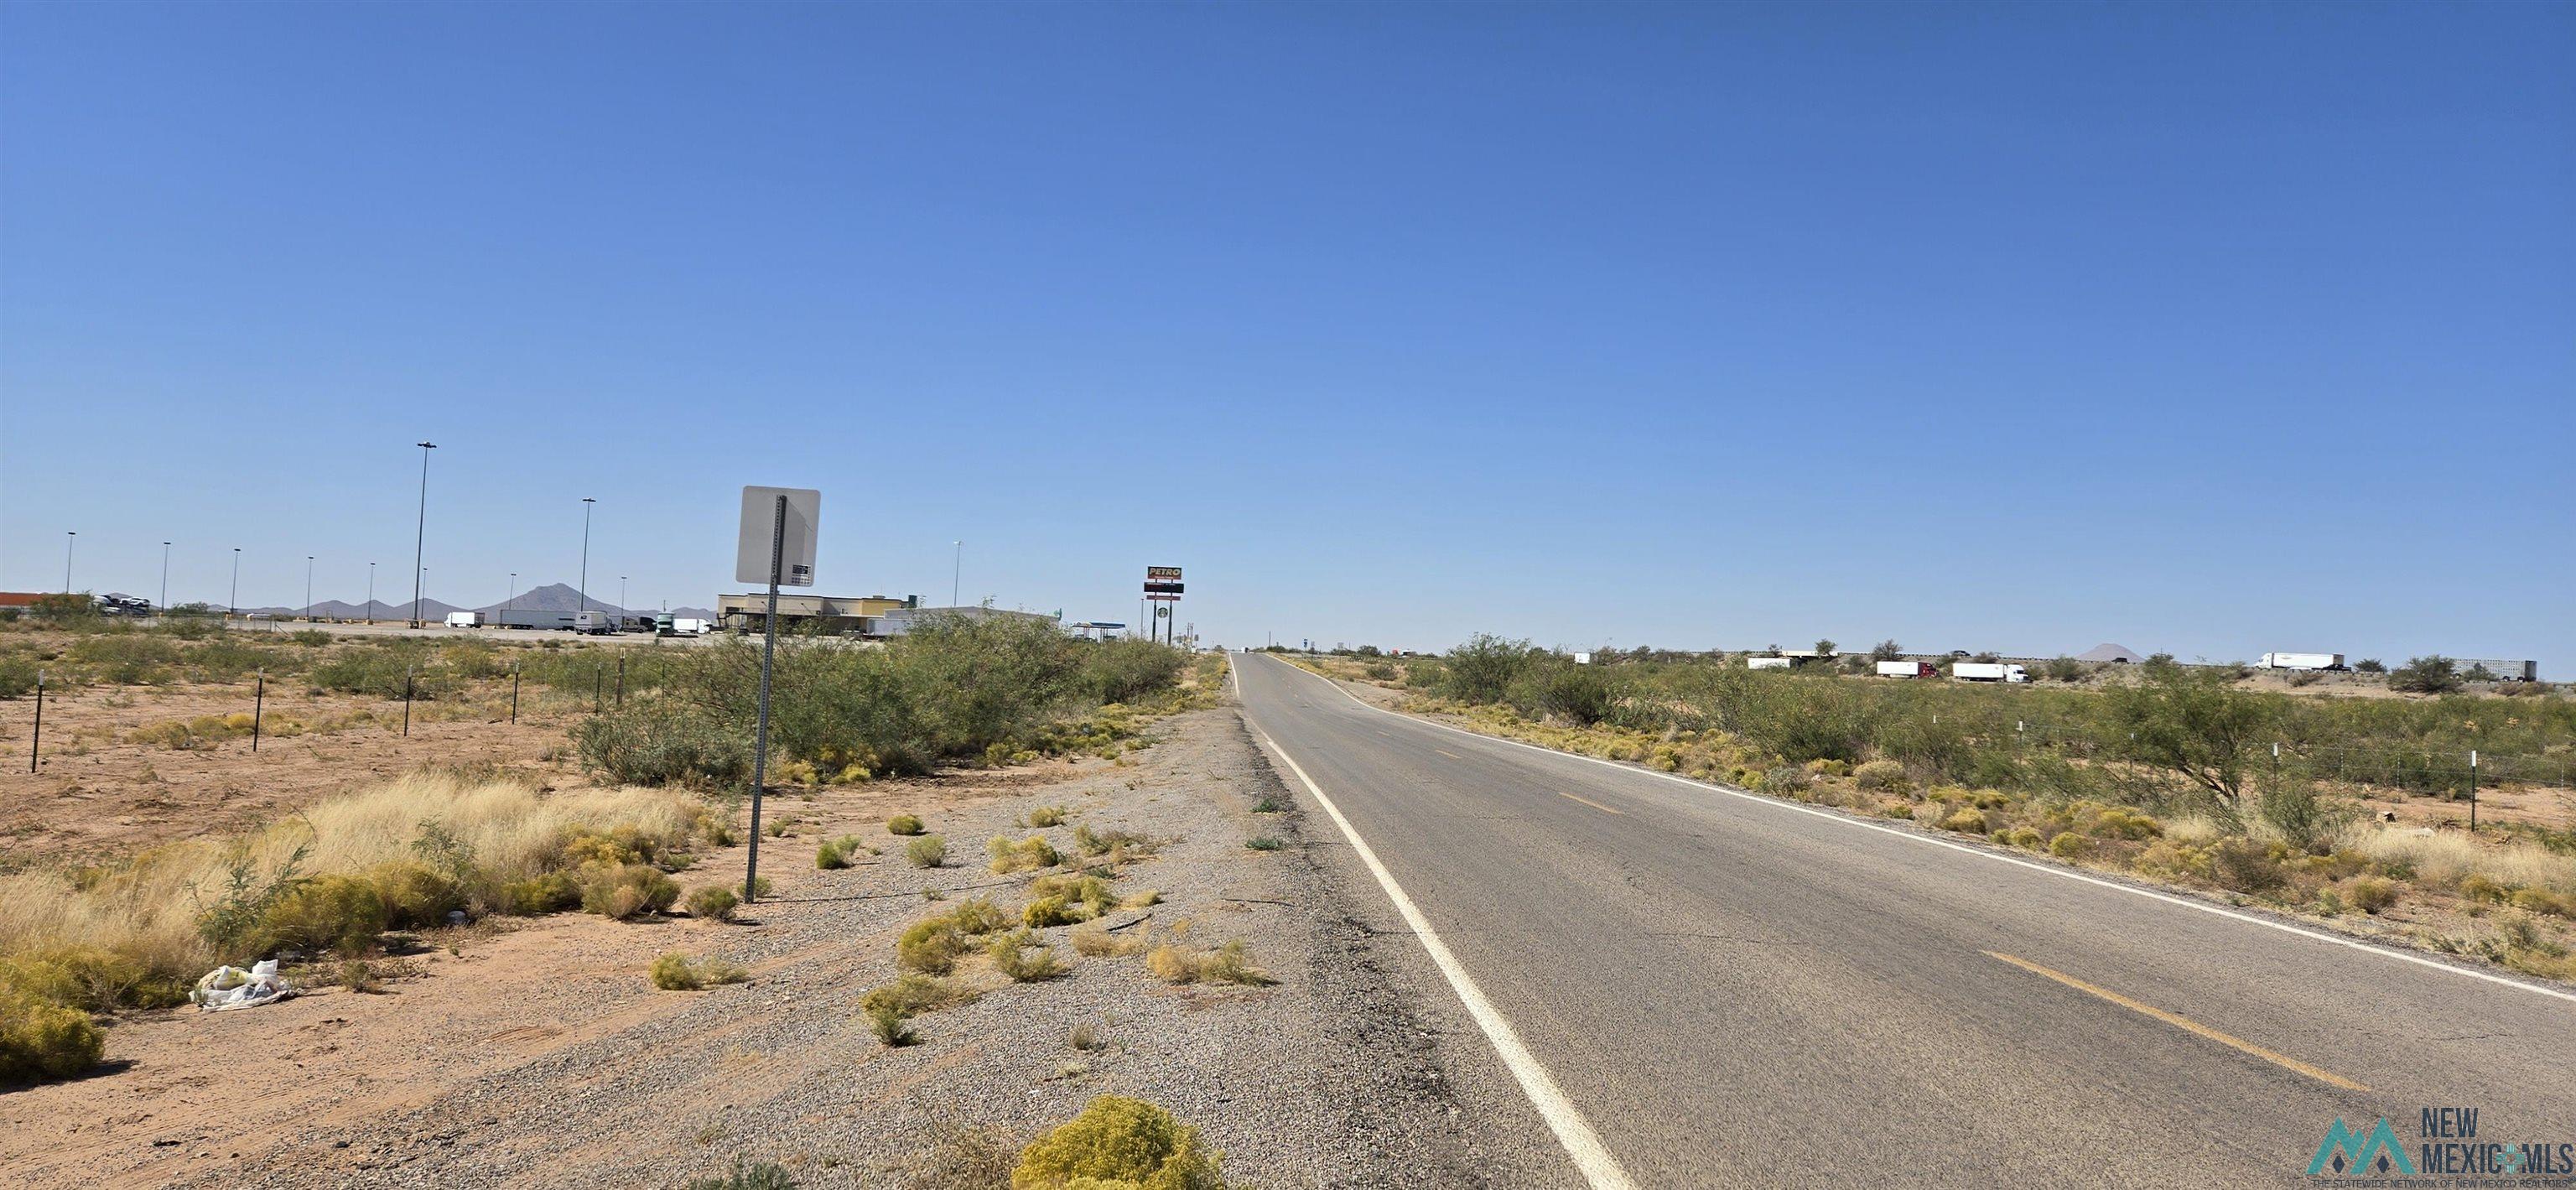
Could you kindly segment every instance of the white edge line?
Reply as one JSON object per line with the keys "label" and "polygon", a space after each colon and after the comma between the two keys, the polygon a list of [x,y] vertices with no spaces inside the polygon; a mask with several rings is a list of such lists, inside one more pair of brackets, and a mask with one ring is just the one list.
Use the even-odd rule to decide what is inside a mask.
{"label": "white edge line", "polygon": [[1325,682],[1361,708],[1479,740],[1514,746],[1558,757],[1596,764],[1626,773],[1666,780],[1701,790],[1717,792],[1779,810],[1805,814],[1836,823],[2076,881],[2472,979],[2576,1003],[2576,993],[2509,978],[2358,939],[2323,932],[2244,913],[2202,901],[2141,888],[2045,864],[1849,817],[1838,813],[1715,784],[1472,731],[1368,704],[1330,679],[1301,670],[1297,671]]}
{"label": "white edge line", "polygon": [[[1389,871],[1331,799],[1267,732],[1253,726],[1265,744],[1283,761],[1329,815],[1378,882],[1575,1165],[1590,1187],[1600,1190],[1629,1190],[1634,1183],[1536,1056],[1530,1052],[1506,1018],[1489,1001]],[[1241,698],[1240,667],[1236,667],[1237,695]]]}

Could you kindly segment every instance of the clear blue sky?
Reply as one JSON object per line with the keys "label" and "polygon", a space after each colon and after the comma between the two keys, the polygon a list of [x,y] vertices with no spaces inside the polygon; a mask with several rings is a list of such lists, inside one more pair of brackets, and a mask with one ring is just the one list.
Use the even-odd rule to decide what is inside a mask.
{"label": "clear blue sky", "polygon": [[243,604],[300,602],[304,554],[319,554],[323,598],[400,590],[410,556],[419,439],[432,438],[428,594],[467,605],[575,574],[583,495],[600,499],[590,587],[636,604],[705,603],[729,582],[737,488],[747,482],[823,488],[823,589],[948,597],[951,540],[966,539],[965,597],[1125,621],[1144,564],[1187,566],[1186,620],[1230,643],[1280,636],[1435,648],[1481,628],[1557,643],[1712,647],[1834,640],[2052,653],[2108,641],[2221,659],[2280,649],[2534,657],[2576,677],[2576,5],[745,6],[9,5],[0,25],[0,589],[58,587],[65,530],[79,530],[76,586],[155,593],[160,540],[175,539],[171,597],[222,601],[231,546],[243,547]]}

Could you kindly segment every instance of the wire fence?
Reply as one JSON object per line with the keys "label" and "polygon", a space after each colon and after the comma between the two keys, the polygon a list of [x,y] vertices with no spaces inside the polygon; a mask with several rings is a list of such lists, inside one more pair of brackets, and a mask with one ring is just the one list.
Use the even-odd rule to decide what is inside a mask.
{"label": "wire fence", "polygon": [[[2500,754],[2473,749],[2411,745],[2361,746],[2320,744],[2277,739],[2254,741],[2253,770],[2345,785],[2368,786],[2463,798],[2473,789],[2516,785],[2576,792],[2576,761],[2565,757]],[[2133,733],[2111,738],[2098,729],[2015,720],[2010,740],[1998,741],[2020,749],[2044,749],[2093,762],[2146,760]]]}

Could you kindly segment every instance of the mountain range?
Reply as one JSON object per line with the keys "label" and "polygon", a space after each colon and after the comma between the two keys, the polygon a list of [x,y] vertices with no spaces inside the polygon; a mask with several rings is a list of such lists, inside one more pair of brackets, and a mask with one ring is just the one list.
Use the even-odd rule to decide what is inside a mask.
{"label": "mountain range", "polygon": [[[554,583],[535,587],[500,602],[468,608],[424,597],[418,607],[423,621],[441,621],[451,612],[469,610],[492,614],[511,609],[522,611],[571,612],[583,609],[638,616],[659,614],[659,609],[624,609],[597,599],[586,598],[569,584]],[[329,600],[315,602],[311,613],[318,618],[344,620],[409,621],[413,611],[411,601],[358,603]],[[305,610],[300,607],[272,606],[240,609],[245,612],[284,617],[302,616]],[[705,608],[680,607],[669,610],[672,616],[714,619],[717,613]]]}

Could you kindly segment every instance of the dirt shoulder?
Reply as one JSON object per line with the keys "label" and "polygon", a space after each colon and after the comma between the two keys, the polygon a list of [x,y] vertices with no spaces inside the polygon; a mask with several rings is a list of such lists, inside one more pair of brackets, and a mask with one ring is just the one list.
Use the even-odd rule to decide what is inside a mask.
{"label": "dirt shoulder", "polygon": [[[0,1094],[0,1163],[36,1185],[668,1185],[744,1161],[780,1161],[806,1186],[989,1185],[990,1164],[1103,1091],[1139,1095],[1169,1107],[1225,1153],[1229,1178],[1279,1186],[1475,1185],[1487,1180],[1439,1053],[1443,1024],[1411,1015],[1420,1002],[1380,960],[1406,937],[1372,938],[1232,708],[1184,714],[1155,728],[1162,741],[1125,758],[829,789],[772,803],[792,833],[763,841],[762,866],[776,892],[737,924],[675,919],[629,926],[573,914],[428,938],[382,995],[325,988],[278,1005],[230,1014],[138,1013],[112,1030],[106,1067],[91,1077]],[[1160,904],[1111,913],[1108,924],[1203,946],[1238,940],[1278,982],[1272,986],[1174,985],[1155,978],[1141,956],[1077,956],[1063,927],[1039,931],[1071,970],[1055,980],[1013,984],[978,956],[957,974],[982,997],[915,1018],[920,1044],[889,1049],[872,1036],[860,999],[895,978],[895,939],[909,923],[977,894],[1017,915],[1031,875],[994,876],[982,861],[986,838],[1040,834],[1071,856],[1075,826],[1147,836],[1160,846],[1124,865],[1120,892],[1159,891]],[[654,991],[644,969],[664,950],[736,960],[753,973],[748,983],[700,992]],[[950,843],[953,867],[914,869],[883,824],[894,812],[918,813]],[[815,870],[816,843],[848,834],[881,851],[842,871]],[[739,881],[745,852],[737,846],[679,876],[683,887]],[[1066,808],[1063,826],[1025,830],[1012,825],[1044,805]],[[1283,840],[1277,851],[1245,847],[1261,835]],[[1096,1048],[1076,1048],[1075,1028],[1086,1025]]]}

